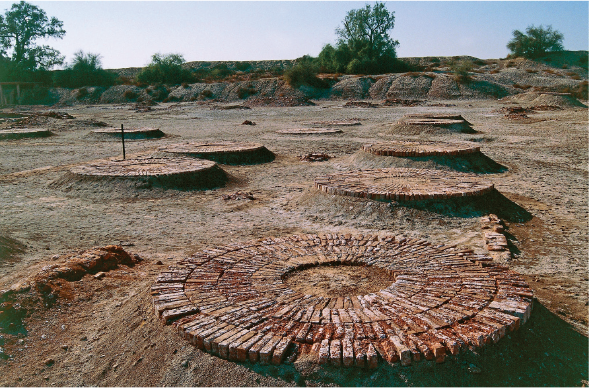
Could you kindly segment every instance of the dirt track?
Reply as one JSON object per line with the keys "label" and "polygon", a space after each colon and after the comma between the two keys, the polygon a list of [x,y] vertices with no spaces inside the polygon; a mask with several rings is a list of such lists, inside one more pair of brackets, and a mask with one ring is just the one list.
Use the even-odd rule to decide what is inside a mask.
{"label": "dirt track", "polygon": [[[343,101],[324,101],[309,107],[214,110],[191,103],[162,104],[145,113],[136,113],[127,105],[62,108],[76,119],[47,118],[43,124],[57,135],[49,138],[2,141],[0,145],[0,243],[21,252],[0,257],[0,289],[6,288],[45,265],[55,254],[117,243],[146,259],[140,266],[110,271],[102,281],[89,276],[72,284],[55,307],[33,313],[20,337],[9,332],[0,345],[11,359],[0,361],[0,385],[329,385],[578,385],[587,378],[587,350],[588,158],[587,109],[534,112],[531,124],[508,119],[495,111],[505,105],[498,101],[441,101],[453,106],[343,108]],[[384,366],[372,371],[319,368],[299,363],[294,366],[272,367],[235,364],[206,354],[188,345],[154,317],[148,289],[164,265],[210,246],[292,233],[376,233],[384,231],[445,243],[451,242],[484,252],[479,216],[490,209],[506,220],[515,258],[509,265],[526,276],[538,299],[530,322],[518,332],[477,354],[462,355],[441,365],[423,363],[407,368]],[[359,151],[364,143],[406,138],[391,133],[390,126],[406,113],[434,112],[460,113],[478,133],[412,136],[417,139],[475,141],[485,155],[509,169],[503,173],[483,174],[504,197],[485,206],[424,208],[393,205],[355,198],[334,197],[312,189],[315,176],[359,168],[414,166],[449,169],[453,167],[433,160],[419,161],[378,157]],[[92,140],[87,120],[102,121],[114,126],[159,128],[169,136],[156,140],[128,141],[126,154],[157,153],[158,146],[196,140],[231,140],[261,143],[277,156],[272,163],[244,166],[221,166],[230,176],[225,187],[207,191],[143,190],[97,182],[85,183],[64,179],[69,166],[122,154],[119,142]],[[300,128],[313,121],[353,119],[359,119],[361,126],[342,127],[343,133],[326,135],[288,135],[276,133],[279,129]],[[325,162],[307,163],[297,157],[312,152],[323,152],[336,157]],[[251,192],[256,199],[225,200],[221,197],[240,190]],[[258,125],[239,125],[245,120],[252,120]]]}

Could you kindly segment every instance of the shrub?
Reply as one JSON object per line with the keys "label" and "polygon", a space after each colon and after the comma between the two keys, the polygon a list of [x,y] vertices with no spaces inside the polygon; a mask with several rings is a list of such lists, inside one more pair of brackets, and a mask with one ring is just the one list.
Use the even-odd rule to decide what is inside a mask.
{"label": "shrub", "polygon": [[246,87],[248,88],[244,88],[240,87],[237,91],[237,94],[240,99],[244,99],[252,95],[257,93],[257,90],[251,86]]}
{"label": "shrub", "polygon": [[516,30],[513,31],[513,38],[507,45],[513,56],[519,56],[534,59],[542,56],[549,52],[565,50],[562,44],[564,37],[558,30],[552,30],[551,26],[544,28],[541,24],[538,28],[532,25],[527,27],[526,33]]}
{"label": "shrub", "polygon": [[559,92],[565,93],[569,93],[574,97],[579,99],[586,100],[588,99],[588,89],[589,81],[585,80],[573,88],[567,86],[565,87],[560,88]]}
{"label": "shrub", "polygon": [[82,50],[74,54],[74,59],[71,64],[67,65],[63,71],[59,71],[54,74],[53,79],[55,86],[73,88],[77,88],[85,86],[102,86],[106,87],[114,85],[117,78],[117,74],[104,70],[101,66],[100,55],[89,53],[85,54]]}
{"label": "shrub", "polygon": [[532,87],[530,86],[532,85],[522,85],[515,83],[512,85],[514,88],[523,89],[521,90],[526,90]]}
{"label": "shrub", "polygon": [[450,69],[454,72],[454,78],[457,82],[462,83],[466,83],[470,82],[469,71],[472,71],[474,64],[470,59],[464,59],[457,62],[453,61],[450,65]]}
{"label": "shrub", "polygon": [[252,67],[251,63],[247,62],[238,62],[235,64],[235,68],[240,71],[245,71],[251,68]]}
{"label": "shrub", "polygon": [[288,84],[294,88],[297,88],[303,85],[320,88],[328,88],[329,86],[327,82],[317,77],[317,67],[312,58],[308,56],[304,56],[304,57],[297,59],[297,63],[290,69],[284,72],[284,78]]}
{"label": "shrub", "polygon": [[213,92],[211,90],[207,89],[205,90],[204,90],[199,94],[204,98],[212,98],[213,96]]}
{"label": "shrub", "polygon": [[128,100],[132,100],[136,99],[139,95],[135,91],[131,90],[126,90],[123,95],[124,98]]}
{"label": "shrub", "polygon": [[194,79],[193,73],[189,70],[181,67],[184,62],[184,58],[178,54],[171,54],[163,55],[158,53],[152,56],[152,62],[137,75],[137,81],[141,83],[154,84],[162,83],[176,85],[186,82],[190,84]]}

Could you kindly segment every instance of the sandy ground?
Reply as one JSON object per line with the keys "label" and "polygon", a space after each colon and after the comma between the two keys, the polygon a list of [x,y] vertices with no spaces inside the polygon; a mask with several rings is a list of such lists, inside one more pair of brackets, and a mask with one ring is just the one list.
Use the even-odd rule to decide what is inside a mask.
{"label": "sandy ground", "polygon": [[[132,111],[129,105],[82,106],[58,109],[74,116],[73,120],[48,118],[40,125],[53,129],[56,137],[0,142],[0,242],[7,248],[0,259],[0,289],[7,287],[44,266],[55,254],[118,243],[146,260],[133,268],[121,267],[100,280],[88,276],[74,283],[53,307],[35,311],[18,330],[5,330],[0,341],[4,357],[0,358],[0,385],[233,385],[580,385],[587,380],[588,258],[588,154],[587,109],[534,112],[532,123],[519,123],[495,111],[505,105],[495,100],[477,101],[441,101],[452,106],[342,108],[342,101],[324,101],[313,107],[259,108],[248,110],[214,110],[192,103],[162,104],[143,114]],[[450,168],[444,165],[391,158],[381,160],[358,150],[364,143],[407,138],[390,133],[391,125],[404,114],[426,112],[460,113],[478,133],[412,136],[417,139],[475,141],[486,156],[509,169],[503,173],[484,174],[504,197],[507,208],[518,208],[516,213],[500,208],[492,210],[506,220],[514,259],[510,265],[527,278],[537,298],[531,320],[516,333],[477,353],[462,354],[439,365],[422,362],[409,367],[383,365],[375,370],[338,369],[300,364],[279,367],[239,364],[222,360],[195,349],[158,321],[152,312],[149,288],[164,267],[203,248],[267,236],[300,233],[390,233],[417,236],[439,243],[455,243],[484,253],[480,222],[481,209],[422,209],[323,194],[311,187],[315,176],[359,168],[415,165],[436,168]],[[160,128],[167,136],[159,140],[127,141],[127,154],[157,153],[157,147],[182,141],[229,140],[259,142],[277,155],[272,163],[244,166],[221,166],[230,176],[225,187],[207,191],[133,190],[98,183],[86,184],[62,179],[70,166],[93,160],[122,155],[120,142],[98,141],[88,136],[92,128],[88,120],[102,121],[114,126]],[[298,136],[277,134],[275,130],[302,127],[309,121],[359,119],[361,126],[343,127],[343,134]],[[321,151],[334,156],[329,162],[300,162],[298,155]],[[239,190],[251,192],[255,200],[225,200],[221,197]],[[256,126],[239,125],[245,120],[255,121]]]}

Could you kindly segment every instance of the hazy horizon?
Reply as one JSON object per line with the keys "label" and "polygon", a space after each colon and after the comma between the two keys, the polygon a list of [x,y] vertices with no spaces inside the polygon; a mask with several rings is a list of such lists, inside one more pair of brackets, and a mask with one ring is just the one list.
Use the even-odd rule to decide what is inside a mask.
{"label": "hazy horizon", "polygon": [[[63,39],[48,39],[37,42],[52,46],[66,56],[66,62],[71,61],[76,51],[100,54],[103,68],[143,67],[148,64],[154,53],[179,53],[188,61],[229,61],[290,60],[306,55],[317,56],[325,44],[334,44],[337,38],[335,32],[348,11],[375,2],[335,1],[314,2],[234,1],[209,2],[199,1],[162,2],[158,1],[30,1],[49,15],[63,21],[66,33]],[[523,31],[529,24],[550,26],[564,34],[564,46],[567,51],[589,50],[588,26],[589,3],[584,1],[572,2],[489,2],[403,1],[386,3],[387,8],[395,13],[395,27],[389,35],[400,42],[397,52],[398,57],[449,56],[467,55],[484,59],[503,58],[509,53],[506,46],[516,28]],[[0,1],[0,11],[3,15],[14,2]]]}

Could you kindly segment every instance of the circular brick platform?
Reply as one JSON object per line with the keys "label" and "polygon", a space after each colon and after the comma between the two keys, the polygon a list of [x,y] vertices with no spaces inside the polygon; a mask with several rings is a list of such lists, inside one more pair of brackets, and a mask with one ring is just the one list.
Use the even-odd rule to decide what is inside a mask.
{"label": "circular brick platform", "polygon": [[[126,140],[153,139],[160,138],[166,135],[159,129],[155,128],[141,127],[143,128],[138,128],[124,129],[124,135]],[[94,130],[90,133],[95,137],[103,139],[121,139],[121,128],[106,128],[104,129],[100,129]]]}
{"label": "circular brick platform", "polygon": [[22,139],[25,138],[40,138],[52,136],[54,134],[50,130],[46,129],[25,128],[19,129],[12,129],[0,130],[0,140]]}
{"label": "circular brick platform", "polygon": [[[443,361],[446,355],[496,342],[528,319],[531,311],[533,294],[521,276],[503,267],[493,264],[490,257],[442,245],[434,246],[426,241],[390,236],[316,235],[279,237],[207,249],[181,261],[160,274],[151,290],[155,312],[167,324],[173,324],[182,337],[199,348],[226,359],[277,364],[294,361],[298,358],[311,362],[375,368],[380,360],[392,363],[400,361],[404,366],[421,359]],[[289,288],[284,281],[292,272],[327,266],[333,271],[350,266],[374,267],[390,276],[390,280],[382,289],[366,294],[351,293],[345,296],[327,296],[302,293]]]}
{"label": "circular brick platform", "polygon": [[174,144],[158,149],[161,151],[178,155],[183,155],[211,160],[225,164],[244,164],[269,162],[275,159],[274,154],[261,144],[255,143],[227,142],[191,142],[189,143]]}
{"label": "circular brick platform", "polygon": [[102,160],[74,167],[69,171],[76,176],[84,178],[105,179],[146,180],[157,186],[164,187],[203,188],[217,186],[226,180],[225,173],[212,161],[190,158],[175,157],[167,158],[160,158],[146,157],[122,160]]}
{"label": "circular brick platform", "polygon": [[349,119],[345,119],[347,120],[342,120],[320,121],[316,121],[308,123],[309,125],[318,126],[357,126],[362,124],[359,120]]}
{"label": "circular brick platform", "polygon": [[392,127],[393,132],[404,134],[421,134],[450,133],[454,132],[463,133],[475,133],[469,122],[464,119],[461,115],[455,114],[432,113],[430,114],[410,114],[403,117]]}
{"label": "circular brick platform", "polygon": [[282,134],[301,135],[325,134],[342,133],[342,130],[334,128],[298,128],[294,129],[289,129],[279,130],[275,132]]}
{"label": "circular brick platform", "polygon": [[367,144],[363,146],[363,151],[377,155],[384,156],[407,157],[440,156],[454,156],[471,154],[480,152],[480,147],[465,143],[452,143],[428,141],[390,141],[373,144]]}
{"label": "circular brick platform", "polygon": [[329,194],[341,195],[387,201],[410,201],[434,199],[439,200],[451,198],[481,195],[490,192],[494,188],[493,184],[484,181],[474,174],[425,169],[399,168],[387,168],[346,172],[315,178],[315,187]]}

